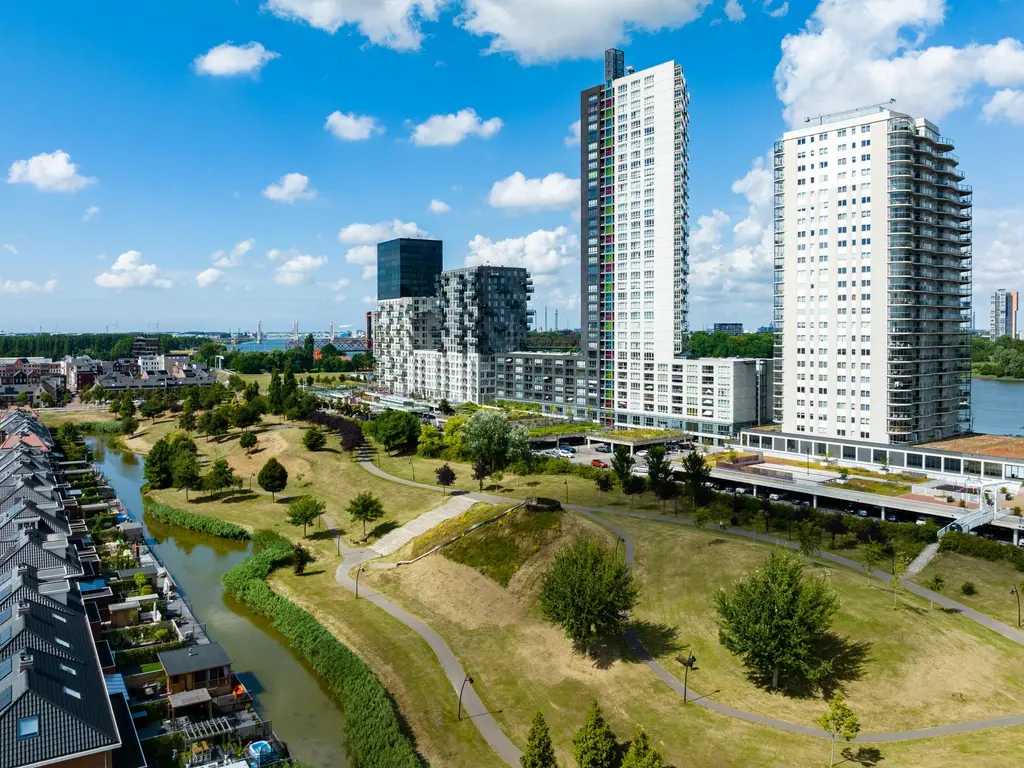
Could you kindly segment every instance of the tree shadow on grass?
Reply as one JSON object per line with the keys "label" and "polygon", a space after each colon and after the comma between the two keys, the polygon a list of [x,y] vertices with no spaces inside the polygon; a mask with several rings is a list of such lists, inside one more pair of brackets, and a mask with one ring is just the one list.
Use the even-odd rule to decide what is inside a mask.
{"label": "tree shadow on grass", "polygon": [[237,503],[255,500],[259,496],[254,492],[245,491],[228,496],[221,499],[224,503]]}
{"label": "tree shadow on grass", "polygon": [[[678,639],[678,627],[641,620],[634,620],[631,624],[626,636],[600,639],[586,650],[597,669],[608,669],[617,661],[630,664],[646,663],[650,659],[678,652],[683,648]],[[637,649],[632,641],[639,641],[644,650]]]}
{"label": "tree shadow on grass", "polygon": [[875,766],[880,762],[884,760],[884,756],[878,748],[874,747],[859,747],[856,751],[851,747],[845,747],[841,753],[843,760],[836,765],[841,765],[848,763],[859,765],[868,768]]}
{"label": "tree shadow on grass", "polygon": [[[819,693],[828,699],[846,683],[860,679],[870,655],[871,643],[853,641],[830,632],[825,634],[817,643],[814,652],[817,659],[831,663],[831,669],[815,681],[796,677],[780,677],[778,691],[789,698],[816,698]],[[761,675],[752,671],[748,678],[758,686],[767,689],[771,689],[772,675]]]}
{"label": "tree shadow on grass", "polygon": [[330,530],[328,529],[322,529],[309,534],[308,539],[313,541],[332,540],[336,533],[344,535],[345,531],[341,529]]}
{"label": "tree shadow on grass", "polygon": [[367,538],[376,537],[381,537],[394,530],[400,527],[400,523],[393,521],[386,521],[379,524],[370,530],[367,535]]}
{"label": "tree shadow on grass", "polygon": [[313,576],[323,574],[327,571],[321,567],[321,569],[311,570],[307,570],[300,574],[297,574],[301,577]]}

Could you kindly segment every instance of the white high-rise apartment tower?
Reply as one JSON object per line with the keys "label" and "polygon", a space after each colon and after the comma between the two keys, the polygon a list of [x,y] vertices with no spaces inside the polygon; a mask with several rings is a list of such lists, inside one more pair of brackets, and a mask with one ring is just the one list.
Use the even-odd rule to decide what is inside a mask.
{"label": "white high-rise apartment tower", "polygon": [[587,409],[607,423],[655,426],[671,413],[668,387],[658,396],[655,373],[660,370],[667,382],[672,360],[682,355],[687,328],[688,96],[681,66],[671,61],[637,72],[625,67],[623,51],[606,50],[604,83],[581,92],[581,217],[583,236],[581,267],[581,312],[582,350],[586,360],[586,390],[577,390],[578,400],[585,394]]}
{"label": "white high-rise apartment tower", "polygon": [[810,119],[807,127],[787,132],[775,146],[775,417],[785,432],[859,439],[879,443],[913,443],[949,437],[967,431],[970,419],[971,191],[964,181],[951,142],[929,121],[878,106]]}

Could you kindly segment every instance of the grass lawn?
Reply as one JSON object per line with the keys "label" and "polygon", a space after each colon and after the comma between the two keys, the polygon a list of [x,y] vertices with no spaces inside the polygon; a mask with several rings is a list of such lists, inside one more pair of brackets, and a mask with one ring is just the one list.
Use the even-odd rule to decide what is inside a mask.
{"label": "grass lawn", "polygon": [[[384,571],[364,571],[363,577],[428,623],[446,639],[474,679],[484,701],[514,742],[523,747],[533,712],[542,711],[550,726],[560,764],[571,765],[571,737],[582,721],[589,700],[598,699],[619,739],[625,740],[637,724],[643,725],[671,765],[721,766],[812,765],[827,758],[828,742],[757,726],[687,706],[626,649],[609,647],[594,660],[574,654],[561,632],[545,623],[537,613],[535,598],[540,576],[558,546],[579,530],[612,541],[610,533],[575,516],[565,516],[563,535],[524,564],[504,588],[474,569],[435,554],[407,567]],[[937,766],[955,764],[968,754],[972,765],[997,765],[1016,749],[1014,739],[1024,728],[894,745],[867,747],[860,757],[890,760],[892,765]],[[709,693],[723,686],[715,679],[720,665],[698,648],[700,692]],[[664,524],[637,522],[668,551],[678,552],[680,544]],[[926,631],[949,630],[950,616],[927,616],[926,606],[920,614],[903,609],[896,614],[902,622],[937,619]],[[905,720],[921,716],[920,706],[912,700],[907,708],[889,700],[890,709]],[[888,595],[860,585],[859,589],[880,606],[889,606]],[[873,711],[866,713],[874,720],[875,730],[900,727],[890,718],[880,720]],[[823,710],[821,701],[798,702],[816,716]],[[969,631],[952,631],[954,641],[972,643]],[[1001,651],[993,661],[979,663],[1005,666],[1009,663]],[[668,604],[669,597],[653,600],[658,611]],[[761,558],[768,550],[764,545],[750,544]],[[671,590],[684,593],[688,585],[672,583]],[[778,698],[754,692],[770,705]],[[702,561],[701,583],[706,583],[707,563]],[[673,562],[685,562],[689,553],[686,549]],[[856,573],[848,590],[858,592]],[[714,545],[723,561],[730,555]],[[948,705],[946,701],[935,701],[935,709]],[[652,602],[645,591],[641,603]],[[670,642],[663,634],[661,650]],[[641,552],[649,546],[644,536]],[[944,648],[948,638],[938,637]]]}
{"label": "grass lawn", "polygon": [[[1010,592],[1011,588],[1024,589],[1024,574],[1007,563],[997,563],[952,552],[940,552],[913,581],[922,585],[932,579],[937,572],[943,575],[946,585],[943,593],[955,600],[1012,626],[1018,626],[1017,599]],[[961,585],[968,581],[974,582],[978,594],[967,596],[962,594]]]}
{"label": "grass lawn", "polygon": [[[1018,713],[1024,703],[1024,671],[1020,667],[1021,647],[957,615],[930,609],[927,601],[902,596],[895,611],[891,591],[877,582],[869,584],[862,574],[813,560],[808,573],[825,573],[843,601],[833,630],[845,642],[836,649],[836,663],[850,672],[837,676],[835,683],[843,689],[865,732],[905,729]],[[637,618],[649,622],[663,638],[675,635],[675,642],[656,654],[668,669],[682,678],[675,647],[690,646],[700,661],[694,687],[732,706],[811,726],[824,707],[819,696],[791,697],[770,693],[749,682],[742,662],[719,645],[713,597],[718,588],[727,587],[764,561],[769,546],[737,538],[645,521],[615,519],[637,541],[637,574],[641,584],[641,601],[636,612]]]}
{"label": "grass lawn", "polygon": [[457,698],[430,647],[410,629],[366,600],[355,600],[353,594],[336,584],[333,577],[338,560],[334,560],[323,567],[318,563],[309,575],[295,576],[288,568],[275,572],[270,579],[271,586],[308,610],[331,632],[369,664],[397,703],[404,719],[412,730],[418,751],[434,766],[479,766],[483,768],[497,768],[505,764],[490,748],[469,719],[456,720]]}
{"label": "grass lawn", "polygon": [[[266,394],[268,389],[271,378],[271,373],[260,373],[258,374],[234,374],[241,377],[247,384],[253,381],[258,382],[261,394]],[[235,372],[224,370],[217,373],[222,382],[226,385],[228,378]]]}
{"label": "grass lawn", "polygon": [[559,511],[530,512],[525,509],[519,509],[503,518],[468,534],[441,551],[445,557],[454,562],[472,567],[491,579],[506,587],[521,566],[542,548],[561,535],[564,513]]}
{"label": "grass lawn", "polygon": [[[563,503],[600,507],[630,509],[630,498],[615,490],[605,493],[598,491],[594,482],[574,476],[558,475],[533,475],[522,479],[506,472],[501,482],[485,480],[483,486],[484,491],[512,498],[543,497],[556,499]],[[390,457],[380,450],[378,466],[389,474],[406,479],[414,479],[422,483],[436,484],[435,469],[447,463],[456,472],[456,482],[451,488],[472,491],[479,491],[479,483],[472,479],[472,467],[468,464],[410,456]],[[634,509],[638,511],[661,512],[661,504],[653,494],[648,492],[639,497],[634,497]],[[672,510],[672,505],[668,502],[665,510]]]}
{"label": "grass lawn", "polygon": [[[259,440],[256,451],[251,457],[238,444],[238,430],[221,439],[209,441],[203,436],[195,439],[199,450],[210,461],[224,457],[247,485],[242,493],[213,497],[203,492],[190,492],[188,502],[184,492],[168,489],[150,492],[154,499],[171,506],[219,518],[251,529],[270,528],[296,541],[301,540],[301,528],[291,527],[285,520],[288,501],[300,495],[312,495],[326,502],[326,513],[351,543],[361,538],[361,526],[351,522],[345,510],[349,501],[361,492],[370,491],[383,500],[386,514],[370,536],[378,536],[443,503],[441,494],[391,483],[368,473],[339,448],[337,437],[329,434],[326,449],[311,453],[302,444],[303,428],[286,425],[265,424],[255,429]],[[277,458],[289,472],[288,486],[274,500],[259,488],[256,479],[260,469],[271,456]],[[144,451],[157,440],[176,428],[175,419],[158,420],[154,423],[145,422],[137,435],[126,442],[130,449]],[[328,531],[314,527],[303,542],[326,554],[333,554],[337,549]],[[252,491],[248,490],[250,474],[252,478]]]}
{"label": "grass lawn", "polygon": [[64,423],[99,422],[113,421],[117,420],[117,416],[109,412],[105,407],[101,409],[79,409],[59,411],[55,410],[43,412],[41,416],[42,420],[47,427],[54,430]]}

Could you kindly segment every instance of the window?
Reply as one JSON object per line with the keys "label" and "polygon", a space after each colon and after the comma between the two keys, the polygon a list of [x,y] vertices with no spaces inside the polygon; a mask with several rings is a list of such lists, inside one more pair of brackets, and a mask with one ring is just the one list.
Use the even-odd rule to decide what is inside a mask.
{"label": "window", "polygon": [[17,739],[22,740],[33,738],[39,735],[39,716],[30,717],[19,719],[17,725]]}
{"label": "window", "polygon": [[61,622],[62,623],[67,623],[67,619],[63,616],[55,612],[52,613],[53,618]]}
{"label": "window", "polygon": [[81,699],[81,695],[79,692],[65,686],[63,690],[65,694],[79,700]]}
{"label": "window", "polygon": [[54,637],[55,641],[61,646],[66,648],[70,648],[70,643],[67,641],[59,637]]}
{"label": "window", "polygon": [[60,669],[65,672],[73,675],[77,676],[77,671],[73,668],[62,663],[60,665]]}

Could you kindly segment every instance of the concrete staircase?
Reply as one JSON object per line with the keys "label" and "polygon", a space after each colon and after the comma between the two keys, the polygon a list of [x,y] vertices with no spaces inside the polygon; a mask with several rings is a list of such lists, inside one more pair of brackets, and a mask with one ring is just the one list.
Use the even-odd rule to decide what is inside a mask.
{"label": "concrete staircase", "polygon": [[476,503],[473,499],[463,495],[451,496],[447,503],[423,514],[406,524],[390,532],[368,547],[382,556],[392,554],[414,538],[423,534],[444,522],[462,514]]}
{"label": "concrete staircase", "polygon": [[908,567],[904,578],[909,579],[919,574],[937,554],[939,547],[938,542],[927,545]]}

